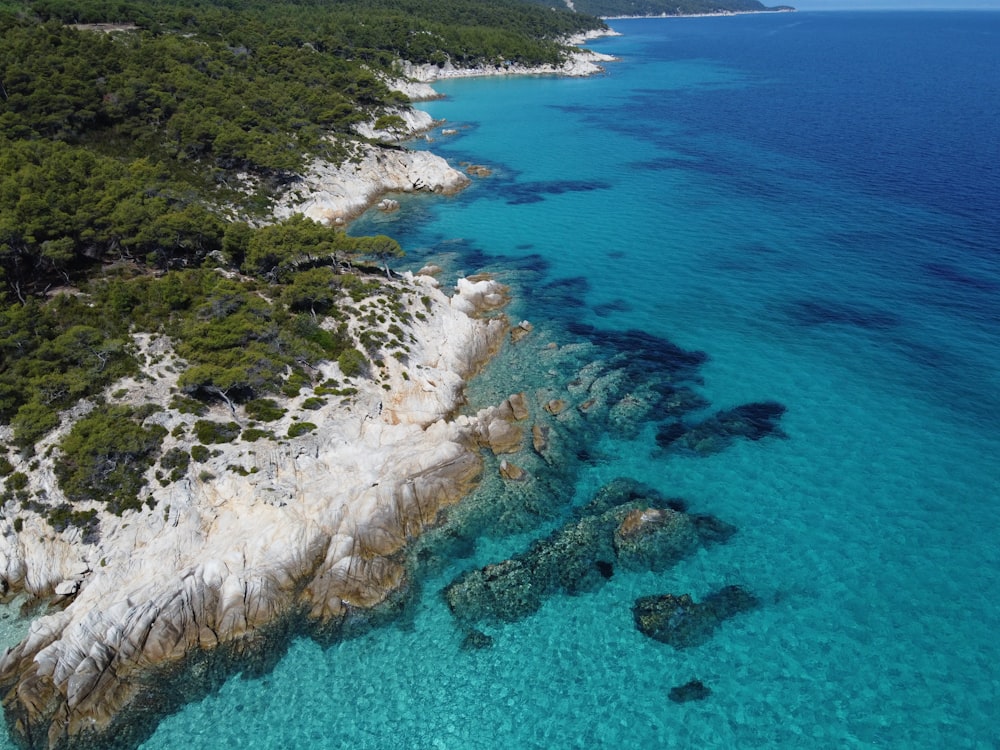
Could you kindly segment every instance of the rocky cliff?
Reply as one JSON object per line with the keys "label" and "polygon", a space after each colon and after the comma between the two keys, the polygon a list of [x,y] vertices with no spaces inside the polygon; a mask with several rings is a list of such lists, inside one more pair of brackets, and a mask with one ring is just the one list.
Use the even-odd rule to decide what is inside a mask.
{"label": "rocky cliff", "polygon": [[[450,298],[431,276],[411,274],[391,285],[413,318],[408,327],[409,353],[406,362],[386,356],[378,377],[352,379],[357,392],[312,411],[300,411],[310,392],[284,403],[288,413],[270,426],[277,435],[307,415],[316,430],[297,438],[219,444],[196,477],[193,469],[180,481],[154,489],[147,508],[117,517],[101,512],[98,539],[84,542],[75,528],[57,534],[44,520],[29,515],[17,531],[8,520],[0,521],[0,574],[5,592],[25,591],[54,603],[50,613],[34,621],[27,637],[0,660],[0,675],[8,721],[27,746],[42,748],[128,745],[125,717],[165,711],[162,681],[215,652],[246,659],[270,647],[271,634],[294,620],[332,628],[354,611],[378,604],[406,581],[400,550],[446,506],[466,495],[481,471],[480,447],[490,442],[490,426],[503,421],[503,410],[485,410],[476,416],[456,416],[466,379],[497,349],[508,326],[502,316],[483,315],[505,303],[504,289],[491,279],[463,280]],[[165,399],[175,381],[167,342],[156,365],[142,381],[115,384],[147,399]],[[167,408],[155,417],[176,436],[195,417]],[[32,477],[56,494],[50,458],[44,458]],[[325,363],[326,374],[343,378],[335,363]],[[241,418],[219,405],[219,419]]]}

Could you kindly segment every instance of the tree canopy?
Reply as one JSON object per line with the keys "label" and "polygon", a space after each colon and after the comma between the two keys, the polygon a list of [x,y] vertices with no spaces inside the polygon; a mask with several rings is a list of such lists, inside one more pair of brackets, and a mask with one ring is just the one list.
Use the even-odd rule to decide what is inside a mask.
{"label": "tree canopy", "polygon": [[[562,59],[566,35],[603,25],[596,17],[510,0],[0,0],[0,415],[24,461],[80,400],[107,398],[108,387],[126,377],[142,378],[151,358],[136,342],[167,336],[176,355],[177,407],[197,412],[208,401],[223,401],[234,410],[312,385],[316,395],[350,395],[350,383],[320,382],[319,361],[337,362],[345,379],[377,374],[383,349],[405,360],[402,306],[394,288],[355,274],[354,262],[369,257],[385,265],[403,251],[392,237],[356,237],[298,216],[272,224],[268,196],[295,178],[309,159],[346,160],[362,140],[353,127],[364,120],[399,127],[398,108],[408,101],[385,84],[402,60],[418,63],[551,63]],[[174,448],[160,456],[164,432],[149,408],[105,403],[77,421],[45,450],[59,450],[58,481],[69,504],[99,500],[116,514],[137,507],[146,472],[160,459],[159,480],[179,476],[196,456]],[[4,455],[8,447],[0,445],[1,505],[40,509],[46,501]],[[44,510],[55,528],[92,524],[96,510],[65,504]],[[347,308],[374,294],[389,300],[383,313],[367,306],[366,331],[351,333]],[[251,424],[243,435],[269,435]]]}

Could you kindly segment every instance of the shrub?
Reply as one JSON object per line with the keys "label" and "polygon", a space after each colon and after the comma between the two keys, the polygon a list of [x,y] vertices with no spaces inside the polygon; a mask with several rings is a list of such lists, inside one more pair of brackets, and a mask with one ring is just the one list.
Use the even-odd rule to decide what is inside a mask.
{"label": "shrub", "polygon": [[28,476],[22,472],[15,472],[10,474],[6,481],[6,488],[11,491],[17,491],[26,488],[29,482]]}
{"label": "shrub", "polygon": [[241,438],[242,440],[248,442],[253,442],[262,438],[272,440],[276,439],[273,431],[256,428],[248,428],[243,431]]}
{"label": "shrub", "polygon": [[345,377],[356,377],[362,375],[367,366],[367,361],[364,355],[356,349],[350,348],[342,352],[337,360],[339,366],[342,373]]}
{"label": "shrub", "polygon": [[85,540],[93,535],[98,524],[97,511],[93,509],[82,511],[73,510],[71,505],[64,504],[49,510],[46,516],[47,522],[59,533],[71,526],[83,529]]}
{"label": "shrub", "polygon": [[292,372],[288,377],[281,389],[283,394],[290,398],[297,396],[303,386],[309,383],[309,379],[301,372]]}
{"label": "shrub", "polygon": [[145,427],[140,421],[149,414],[149,409],[135,409],[125,406],[112,406],[95,410],[78,421],[60,443],[62,458],[56,464],[56,475],[61,488],[68,499],[78,501],[93,499],[105,502],[113,513],[120,516],[123,511],[142,507],[138,495],[146,483],[145,473],[158,455],[162,439],[168,432],[160,425]]}
{"label": "shrub", "polygon": [[240,434],[241,430],[240,426],[234,422],[223,423],[210,420],[198,420],[195,424],[195,433],[198,440],[204,444],[214,444],[229,443],[236,439]]}
{"label": "shrub", "polygon": [[287,412],[275,400],[268,398],[259,398],[247,402],[244,406],[247,415],[253,419],[263,422],[268,422],[275,421],[281,418]]}
{"label": "shrub", "polygon": [[191,458],[190,454],[182,448],[174,447],[164,453],[160,461],[160,467],[169,473],[166,479],[167,483],[175,482],[184,477],[187,473]]}
{"label": "shrub", "polygon": [[302,404],[302,408],[308,410],[318,410],[324,406],[326,402],[325,399],[317,397],[311,397],[304,400]]}
{"label": "shrub", "polygon": [[287,434],[288,438],[293,438],[312,432],[318,428],[315,424],[308,422],[299,422],[289,426]]}
{"label": "shrub", "polygon": [[192,446],[190,453],[192,458],[202,464],[210,458],[210,453],[207,447],[201,444],[197,444]]}
{"label": "shrub", "polygon": [[198,416],[202,416],[207,413],[208,407],[203,403],[195,399],[178,395],[174,395],[170,403],[170,408],[175,410],[183,414],[192,414]]}

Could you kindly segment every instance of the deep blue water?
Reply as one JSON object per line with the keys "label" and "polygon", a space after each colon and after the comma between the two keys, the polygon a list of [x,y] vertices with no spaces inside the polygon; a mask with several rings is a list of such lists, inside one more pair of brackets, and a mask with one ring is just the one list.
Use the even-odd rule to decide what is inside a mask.
{"label": "deep blue water", "polygon": [[[483,163],[494,171],[455,198],[406,197],[397,214],[368,216],[354,230],[392,233],[402,241],[412,267],[437,261],[448,275],[490,269],[514,285],[512,316],[536,323],[534,366],[508,351],[471,389],[473,400],[557,386],[577,374],[565,368],[575,347],[630,354],[619,333],[632,329],[709,356],[692,381],[713,410],[769,399],[785,405],[780,437],[738,441],[711,456],[665,450],[654,439],[662,420],[650,419],[625,432],[589,436],[585,460],[562,488],[570,508],[615,476],[632,476],[740,528],[728,542],[701,550],[664,573],[620,572],[589,594],[554,597],[522,622],[486,627],[494,647],[467,653],[439,590],[459,573],[517,552],[562,521],[558,514],[512,535],[494,527],[465,555],[426,572],[419,597],[405,620],[325,649],[302,638],[264,679],[232,679],[218,692],[165,719],[143,748],[566,748],[589,747],[986,748],[1000,746],[1000,606],[1000,165],[1000,13],[843,12],[612,22],[623,35],[590,45],[621,57],[600,77],[460,80],[437,86],[448,98],[424,106],[460,132],[427,145],[453,162]],[[629,608],[639,595],[689,592],[697,598],[733,582],[759,595],[762,606],[726,621],[704,645],[678,651],[638,633]],[[696,677],[713,690],[707,699],[678,705],[667,699],[668,689]]]}

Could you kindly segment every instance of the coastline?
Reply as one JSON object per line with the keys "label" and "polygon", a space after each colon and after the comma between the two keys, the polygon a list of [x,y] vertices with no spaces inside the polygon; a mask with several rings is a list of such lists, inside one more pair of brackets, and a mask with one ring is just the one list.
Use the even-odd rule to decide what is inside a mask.
{"label": "coastline", "polygon": [[789,13],[798,11],[793,7],[781,7],[771,9],[759,10],[737,11],[721,11],[709,13],[685,14],[666,14],[623,16],[601,16],[602,20],[656,19],[667,18],[673,19],[692,18],[704,18],[723,17],[745,15],[760,15],[780,13]]}
{"label": "coastline", "polygon": [[[504,317],[494,313],[507,301],[503,287],[491,279],[460,280],[452,298],[444,294],[433,276],[408,274],[394,285],[415,318],[408,367],[387,356],[385,387],[359,378],[357,395],[308,414],[319,429],[303,437],[266,445],[242,442],[220,445],[200,476],[152,491],[157,507],[115,517],[102,512],[100,541],[83,545],[76,528],[55,536],[42,518],[29,516],[16,535],[4,519],[0,555],[6,588],[52,602],[51,611],[32,622],[27,637],[0,660],[8,723],[27,746],[52,748],[79,741],[119,746],[123,720],[157,701],[157,676],[214,653],[257,659],[269,631],[298,618],[319,629],[334,629],[355,613],[375,607],[405,584],[405,567],[399,555],[410,539],[435,520],[439,510],[464,498],[483,471],[480,453],[512,431],[510,409],[487,409],[473,417],[453,416],[463,399],[465,381],[494,354],[509,327]],[[184,424],[194,418],[167,410],[159,421]],[[154,376],[167,376],[172,361],[169,352]],[[277,429],[293,422],[294,401]],[[44,478],[52,468],[45,465],[36,474]],[[169,381],[156,386],[169,393]]]}
{"label": "coastline", "polygon": [[[482,453],[506,453],[522,445],[527,407],[515,395],[473,416],[457,416],[467,380],[493,357],[510,329],[500,310],[506,302],[506,289],[490,278],[461,279],[449,297],[429,273],[408,274],[391,285],[405,301],[411,347],[407,365],[385,355],[381,382],[356,379],[357,394],[307,415],[319,428],[309,435],[260,447],[241,442],[215,447],[201,474],[161,488],[153,481],[150,507],[116,517],[99,508],[99,539],[87,541],[77,527],[54,533],[47,521],[29,511],[16,529],[9,519],[0,520],[0,571],[6,600],[22,593],[49,610],[32,621],[26,636],[0,658],[7,723],[26,746],[52,748],[93,742],[103,747],[134,747],[168,707],[185,700],[182,686],[209,662],[242,668],[285,639],[291,622],[305,623],[315,632],[335,632],[349,621],[384,604],[407,584],[403,550],[443,509],[467,496],[483,473]],[[319,162],[276,204],[276,219],[296,213],[341,225],[373,206],[385,193],[423,190],[444,194],[463,189],[471,180],[435,154],[368,145],[355,161],[339,167]],[[128,391],[127,399],[167,403],[180,371],[169,342],[139,334],[135,343],[151,363],[141,378],[114,383],[104,396]],[[563,67],[454,70],[437,78],[500,75],[593,75],[609,57],[580,51]],[[32,474],[32,487],[58,502],[61,496],[49,455]],[[38,444],[42,454],[95,404],[82,404],[67,415],[66,424]],[[154,419],[166,429],[191,428],[195,417],[167,409]],[[429,117],[418,113],[406,118],[408,137],[432,126]],[[230,412],[220,405],[209,415],[225,422]],[[292,415],[309,394],[285,403]],[[293,416],[272,425],[278,433],[290,428]],[[167,440],[172,446],[190,449],[190,440]],[[335,364],[327,363],[328,375],[342,377]]]}
{"label": "coastline", "polygon": [[[414,138],[438,125],[428,114],[412,107],[396,111],[405,124],[394,132],[376,130],[373,123],[364,123],[357,127],[358,134],[387,145],[366,144],[359,146],[350,160],[338,166],[321,160],[314,160],[302,176],[277,199],[273,213],[278,220],[300,213],[315,221],[342,226],[376,205],[384,196],[394,193],[429,192],[444,195],[456,194],[472,183],[469,177],[451,166],[443,158],[428,151],[412,151],[391,146]],[[431,85],[435,81],[459,78],[550,75],[572,77],[585,77],[604,73],[602,64],[616,61],[613,56],[578,48],[562,66],[480,66],[468,68],[455,68],[449,63],[442,67],[401,62],[404,78],[386,81],[390,87],[411,97],[414,102],[440,97]],[[602,30],[572,38],[566,43],[579,45],[593,38],[618,35],[612,30]]]}

